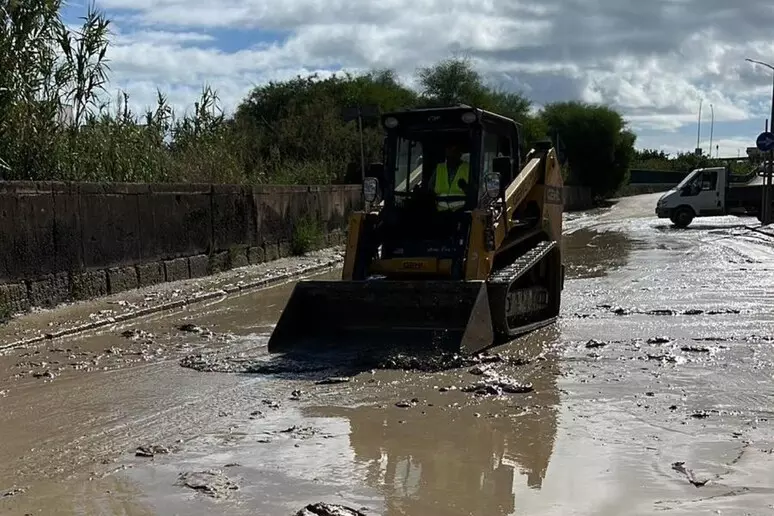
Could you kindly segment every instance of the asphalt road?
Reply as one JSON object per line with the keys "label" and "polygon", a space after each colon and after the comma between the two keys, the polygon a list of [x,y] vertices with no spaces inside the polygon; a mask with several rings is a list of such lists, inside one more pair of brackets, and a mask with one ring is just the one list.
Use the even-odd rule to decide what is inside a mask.
{"label": "asphalt road", "polygon": [[[297,367],[274,367],[266,357],[265,343],[292,285],[243,294],[0,355],[0,506],[1,514],[233,514],[290,515],[312,502],[338,503],[375,515],[643,515],[668,511],[672,514],[774,514],[774,392],[771,387],[774,352],[774,240],[751,229],[758,221],[734,217],[697,219],[684,231],[652,216],[657,195],[626,198],[610,209],[567,216],[564,249],[568,274],[560,322],[501,348],[507,360],[439,372],[365,370],[338,384],[317,381],[351,373],[340,364],[307,364]],[[464,391],[488,368],[532,388],[529,392],[482,395]],[[153,457],[135,455],[139,446],[161,446]]]}

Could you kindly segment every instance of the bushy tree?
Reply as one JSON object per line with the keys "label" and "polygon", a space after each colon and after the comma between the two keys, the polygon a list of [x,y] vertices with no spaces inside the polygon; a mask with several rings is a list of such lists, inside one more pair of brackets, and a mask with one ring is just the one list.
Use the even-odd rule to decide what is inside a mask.
{"label": "bushy tree", "polygon": [[[237,125],[255,135],[256,144],[250,153],[251,160],[245,167],[263,169],[267,181],[316,182],[342,181],[348,165],[360,161],[360,136],[357,121],[344,122],[343,113],[347,107],[376,106],[381,112],[415,106],[418,96],[397,81],[394,72],[387,70],[356,75],[350,74],[336,74],[323,79],[316,75],[295,78],[284,82],[274,82],[255,88],[239,106],[236,115]],[[367,161],[381,159],[382,131],[378,117],[363,118],[365,156]],[[313,179],[306,179],[312,170],[316,170]]]}
{"label": "bushy tree", "polygon": [[628,171],[634,156],[635,135],[626,129],[626,125],[621,115],[607,106],[595,105],[577,101],[551,103],[545,106],[540,115],[551,132],[559,135],[565,145],[570,173],[568,182],[590,187],[595,195],[601,197],[614,193],[627,179]]}

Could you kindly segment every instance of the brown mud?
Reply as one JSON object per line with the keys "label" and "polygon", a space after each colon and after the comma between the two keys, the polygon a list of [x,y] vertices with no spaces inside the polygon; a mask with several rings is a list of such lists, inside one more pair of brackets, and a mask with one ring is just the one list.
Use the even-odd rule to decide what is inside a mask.
{"label": "brown mud", "polygon": [[657,195],[625,199],[613,207],[567,217],[564,248],[568,274],[560,322],[478,357],[431,360],[405,356],[324,356],[280,358],[266,355],[266,340],[293,285],[217,299],[0,355],[0,514],[246,514],[279,515],[331,513],[377,515],[644,514],[770,514],[774,509],[774,396],[771,387],[774,346],[774,239],[746,228],[757,222],[734,218],[697,219],[686,231],[651,216]]}

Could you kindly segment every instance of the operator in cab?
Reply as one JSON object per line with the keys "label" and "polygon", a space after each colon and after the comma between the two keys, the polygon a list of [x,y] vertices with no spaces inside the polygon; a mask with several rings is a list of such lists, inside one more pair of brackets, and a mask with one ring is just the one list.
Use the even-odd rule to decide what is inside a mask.
{"label": "operator in cab", "polygon": [[437,197],[437,211],[454,211],[462,209],[466,203],[464,199],[447,199],[451,197],[464,197],[470,180],[469,173],[469,163],[462,159],[462,148],[460,144],[455,142],[449,142],[445,148],[445,160],[437,165],[430,179],[429,183]]}

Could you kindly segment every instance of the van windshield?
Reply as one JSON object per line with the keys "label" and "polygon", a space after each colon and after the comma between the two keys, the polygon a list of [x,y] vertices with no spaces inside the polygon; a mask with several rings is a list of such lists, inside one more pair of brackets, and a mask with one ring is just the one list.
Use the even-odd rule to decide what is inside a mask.
{"label": "van windshield", "polygon": [[685,186],[689,183],[700,173],[700,169],[696,169],[689,173],[676,187],[676,189],[679,189]]}

